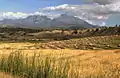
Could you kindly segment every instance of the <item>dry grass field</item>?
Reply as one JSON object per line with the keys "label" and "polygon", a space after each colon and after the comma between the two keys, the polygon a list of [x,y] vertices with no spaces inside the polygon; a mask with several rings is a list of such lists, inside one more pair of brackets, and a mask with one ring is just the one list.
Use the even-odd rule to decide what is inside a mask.
{"label": "dry grass field", "polygon": [[5,73],[0,73],[0,78],[15,78],[13,77],[12,76]]}
{"label": "dry grass field", "polygon": [[[0,63],[1,67],[1,71],[9,73],[12,73],[3,69],[2,68],[2,64],[5,65],[3,64],[7,65],[5,64],[7,63],[3,62],[3,57],[8,58],[8,61],[11,59],[9,58],[10,56],[12,52],[14,57],[15,57],[18,55],[14,56],[14,52],[18,52],[24,56],[24,58],[28,57],[29,59],[29,61],[31,61],[31,58],[34,57],[35,68],[37,71],[38,61],[39,61],[44,58],[49,57],[49,59],[55,60],[47,63],[48,64],[51,64],[50,66],[47,67],[59,67],[60,65],[60,68],[53,69],[58,71],[57,73],[59,73],[59,71],[62,71],[62,73],[60,74],[67,73],[63,75],[65,76],[53,77],[54,76],[46,77],[36,77],[38,76],[30,77],[25,77],[28,78],[62,78],[120,78],[120,51],[119,49],[115,50],[81,50],[63,49],[58,50],[52,49],[35,49],[37,48],[32,46],[36,44],[30,43],[0,43],[0,56],[1,58]],[[1,78],[12,78],[10,77],[12,76],[8,77],[8,75],[2,76],[4,75],[0,74]],[[11,55],[12,59],[12,60],[16,61],[16,59],[14,59]],[[26,59],[22,61],[26,62]],[[16,62],[19,63],[17,64],[21,64],[21,63]],[[54,66],[52,66],[54,62]],[[18,69],[19,67],[19,65],[18,65]],[[10,71],[12,70],[11,68]],[[64,71],[61,70],[66,70]],[[17,58],[19,58],[18,56]],[[20,58],[19,60],[21,60]],[[30,64],[32,63],[28,63]],[[21,76],[20,74],[19,76]],[[35,70],[34,71],[35,73]],[[50,75],[50,72],[49,73]]]}

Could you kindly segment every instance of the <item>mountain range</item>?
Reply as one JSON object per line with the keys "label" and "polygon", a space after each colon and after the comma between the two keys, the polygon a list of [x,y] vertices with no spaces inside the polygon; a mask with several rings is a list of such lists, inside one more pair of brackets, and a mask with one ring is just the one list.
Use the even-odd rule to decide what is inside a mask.
{"label": "mountain range", "polygon": [[4,19],[0,21],[0,23],[1,27],[12,26],[10,27],[15,27],[30,28],[93,28],[97,27],[96,25],[92,25],[85,21],[76,17],[65,14],[61,14],[60,16],[53,19],[51,19],[46,16],[35,15],[31,15],[25,18],[19,19]]}

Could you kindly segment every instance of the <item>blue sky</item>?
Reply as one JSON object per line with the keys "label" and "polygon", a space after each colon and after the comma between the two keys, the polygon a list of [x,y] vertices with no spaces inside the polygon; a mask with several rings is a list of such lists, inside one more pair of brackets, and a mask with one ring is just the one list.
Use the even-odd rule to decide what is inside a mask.
{"label": "blue sky", "polygon": [[[69,13],[74,16],[76,16],[92,24],[103,25],[111,25],[120,24],[119,17],[120,19],[120,0],[0,0],[0,19],[9,18],[7,17],[12,18],[14,17],[15,18],[26,16],[30,14],[35,14],[36,12],[40,12],[40,8],[43,9],[47,7],[51,7],[46,9],[49,13],[49,11],[53,13],[53,12],[60,13]],[[60,6],[64,4],[73,4],[69,6],[70,5]],[[49,17],[54,16],[56,15],[49,14],[51,16]],[[16,12],[21,12],[19,13]],[[54,7],[54,11],[53,9]],[[59,12],[56,12],[57,11]]]}
{"label": "blue sky", "polygon": [[54,6],[64,4],[81,4],[84,2],[81,0],[0,0],[0,11],[3,12],[10,12],[8,11],[15,12],[32,12],[36,11],[40,8],[43,8],[49,6]]}

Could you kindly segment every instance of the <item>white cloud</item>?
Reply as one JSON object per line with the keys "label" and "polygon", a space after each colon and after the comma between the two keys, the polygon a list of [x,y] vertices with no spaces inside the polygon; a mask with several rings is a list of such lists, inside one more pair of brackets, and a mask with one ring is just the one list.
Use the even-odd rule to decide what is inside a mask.
{"label": "white cloud", "polygon": [[[64,4],[66,5],[55,6],[43,8],[42,11],[47,12],[47,11],[50,12],[54,12],[52,11],[57,12],[55,11],[60,12],[62,12],[63,14],[63,12],[68,14],[71,15],[78,17],[81,19],[82,19],[92,24],[96,24],[103,25],[105,19],[106,20],[108,18],[108,14],[103,14],[103,11],[102,13],[100,9],[99,11],[100,5],[96,4],[90,4],[76,5],[72,5]],[[103,8],[102,10],[104,11]]]}
{"label": "white cloud", "polygon": [[7,19],[16,19],[25,18],[31,15],[36,15],[47,16],[52,19],[57,17],[61,14],[54,14],[48,13],[38,12],[30,13],[16,12],[0,12],[0,20]]}
{"label": "white cloud", "polygon": [[24,18],[28,16],[30,14],[19,12],[15,12],[17,13],[11,12],[1,12],[0,15],[1,19],[13,19]]}
{"label": "white cloud", "polygon": [[92,24],[94,24],[105,25],[106,23],[105,21],[109,19],[109,17],[113,16],[117,14],[120,14],[120,0],[85,0],[91,2],[91,4],[74,5],[66,4],[65,4],[57,6],[53,6],[44,8],[40,8],[39,11],[39,12],[30,13],[16,12],[17,13],[11,12],[4,12],[0,13],[0,15],[1,19],[10,18],[14,19],[19,18],[24,18],[30,15],[45,15],[52,19],[57,17],[60,16],[61,13],[66,13],[70,15],[75,16],[88,22]]}
{"label": "white cloud", "polygon": [[92,2],[92,4],[88,4],[76,5],[70,5],[66,4],[57,6],[48,7],[41,9],[41,11],[46,12],[63,12],[71,15],[76,16],[90,23],[95,24],[104,25],[106,20],[110,18],[109,17],[113,15],[120,14],[120,1],[118,0],[88,0]]}

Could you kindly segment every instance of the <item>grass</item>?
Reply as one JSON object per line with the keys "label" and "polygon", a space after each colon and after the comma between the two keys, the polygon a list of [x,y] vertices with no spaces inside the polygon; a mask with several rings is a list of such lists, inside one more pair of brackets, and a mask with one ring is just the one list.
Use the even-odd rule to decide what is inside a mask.
{"label": "grass", "polygon": [[[107,30],[106,29],[100,30],[102,29],[95,31],[97,30],[90,29],[89,31],[83,30],[78,31],[82,34],[75,35],[71,35],[71,31],[66,31],[65,34],[70,36],[61,35],[61,29],[60,31],[44,32],[38,33],[35,30],[32,34],[39,38],[37,39],[32,37],[26,36],[28,35],[21,36],[21,33],[15,34],[19,31],[15,31],[16,33],[11,35],[5,32],[5,35],[7,35],[11,38],[4,38],[0,39],[3,40],[0,44],[0,78],[28,78],[120,78],[120,35],[114,35],[119,33],[116,28],[112,30],[116,31],[112,31],[111,28]],[[18,39],[18,37],[21,41],[10,41],[8,40],[14,39]],[[103,36],[105,35],[110,35],[108,36]],[[112,50],[114,49],[119,49],[117,50]],[[28,32],[29,34],[29,30],[27,30]],[[3,41],[6,39],[7,41]],[[68,38],[68,40],[65,39]],[[95,35],[100,35],[98,36]],[[78,49],[76,50],[73,49]]]}
{"label": "grass", "polygon": [[120,74],[119,55],[117,54],[115,54],[120,52],[120,50],[110,50],[92,51],[72,50],[54,50],[50,52],[47,52],[51,50],[44,50],[40,52],[35,52],[31,54],[26,52],[26,53],[21,50],[17,50],[12,52],[5,54],[7,53],[3,53],[0,57],[0,71],[8,73],[14,76],[17,76],[21,78],[119,78],[120,76]]}
{"label": "grass", "polygon": [[6,73],[4,73],[0,72],[0,77],[3,78],[19,78],[17,77],[13,77],[13,76]]}
{"label": "grass", "polygon": [[[7,73],[11,75],[16,78],[16,76],[19,78],[120,78],[120,46],[118,46],[120,43],[120,36],[114,35],[116,36],[104,36],[94,37],[90,37],[75,39],[60,41],[44,42],[46,43],[36,42],[38,43],[22,42],[13,43],[7,42],[0,42],[0,71],[3,73]],[[98,50],[91,50],[94,48],[101,48]],[[80,49],[88,49],[86,50],[79,50]],[[101,50],[103,49],[110,49],[108,50]],[[114,49],[119,49],[117,50],[112,50]],[[78,50],[74,50],[75,49],[76,49]]]}
{"label": "grass", "polygon": [[61,61],[56,64],[59,64],[59,66],[56,65],[55,59],[47,57],[41,58],[41,56],[36,54],[35,54],[31,57],[26,57],[28,56],[24,57],[24,55],[22,53],[18,52],[12,52],[14,53],[9,53],[11,54],[7,57],[2,56],[0,62],[0,68],[1,72],[4,72],[12,74],[13,76],[17,76],[16,75],[23,78],[68,78],[68,72],[69,66],[68,67],[69,63],[68,65],[66,60],[66,62],[61,62]]}
{"label": "grass", "polygon": [[55,49],[67,49],[65,48],[74,49],[86,50],[101,49],[108,49],[106,50],[113,49],[120,49],[120,45],[119,47],[120,43],[120,36],[116,35],[111,35],[113,36],[103,36],[89,37],[83,38],[73,39],[61,41],[54,41],[46,43],[42,43],[36,46],[39,46],[40,48],[47,49],[52,49],[50,48]]}
{"label": "grass", "polygon": [[[65,48],[69,49],[73,49],[88,50],[92,50],[99,49],[103,50],[101,49],[107,50],[116,49],[120,49],[120,36],[118,35],[112,35],[110,36],[100,36],[90,37],[80,38],[67,40],[59,41],[52,41],[48,40],[38,41],[40,40],[36,41],[35,40],[28,42],[30,41],[26,42],[13,42],[15,43],[11,42],[0,42],[1,46],[0,44],[0,47],[3,47],[4,46],[4,44],[7,49],[6,45],[9,46],[11,47],[9,47],[7,48],[11,49],[9,48],[14,49],[16,48],[16,43],[18,48],[19,46],[21,50],[22,49],[26,49],[24,48],[29,49],[33,48],[36,49],[67,49]],[[13,45],[12,48],[11,45],[12,45]],[[26,46],[21,46],[24,45]],[[10,45],[7,45],[8,44]]]}

